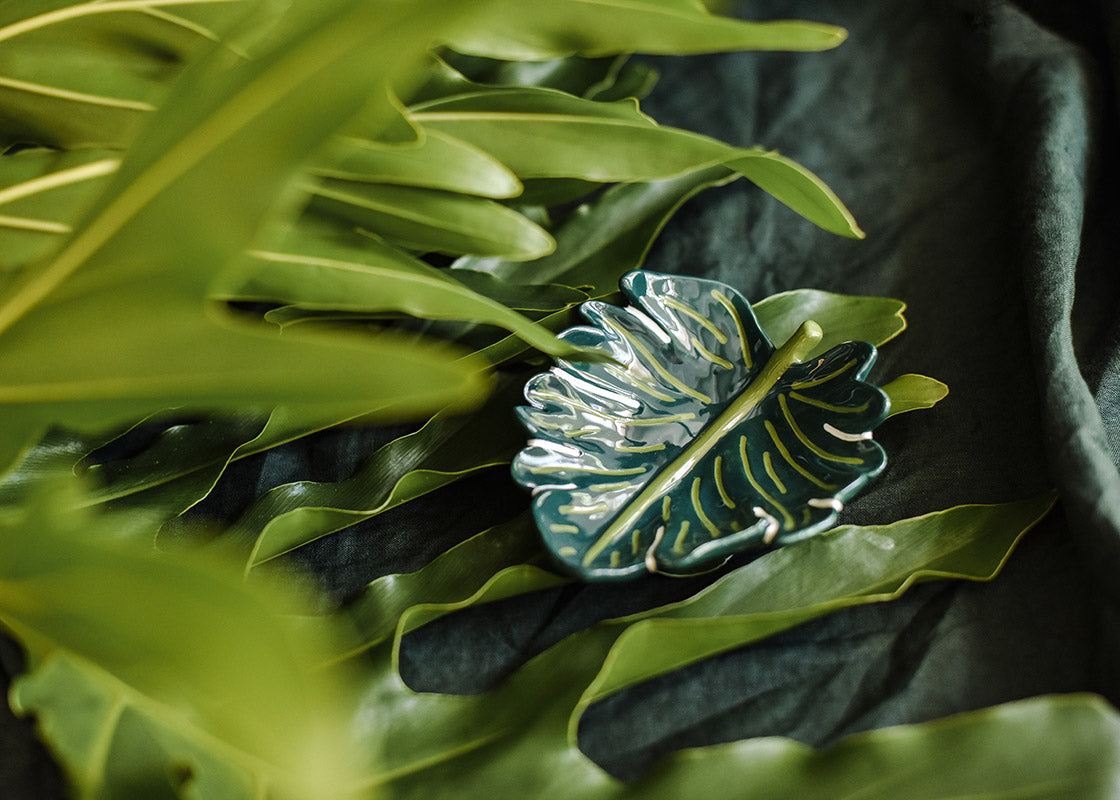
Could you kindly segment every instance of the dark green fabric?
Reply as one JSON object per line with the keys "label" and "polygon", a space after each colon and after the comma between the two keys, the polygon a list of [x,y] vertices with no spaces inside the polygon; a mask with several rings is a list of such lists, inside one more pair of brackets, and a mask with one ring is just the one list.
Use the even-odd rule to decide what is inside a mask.
{"label": "dark green fabric", "polygon": [[[842,240],[819,231],[744,182],[705,193],[688,203],[664,231],[648,267],[721,278],[755,298],[797,287],[899,297],[909,303],[910,330],[884,348],[874,374],[886,381],[904,372],[923,372],[948,382],[952,394],[934,410],[893,418],[876,432],[889,457],[888,469],[846,513],[845,522],[887,522],[961,503],[1011,501],[1059,487],[1060,508],[1025,539],[999,579],[987,584],[932,584],[913,590],[898,602],[846,611],[622,692],[588,711],[580,743],[593,758],[618,776],[633,777],[671,749],[753,736],[784,734],[820,746],[853,731],[924,720],[1041,693],[1090,690],[1120,702],[1120,417],[1120,164],[1116,155],[1120,3],[885,2],[758,1],[743,6],[752,18],[808,18],[843,25],[851,35],[839,50],[817,54],[738,54],[655,61],[663,80],[644,106],[657,119],[741,144],[771,146],[816,170],[844,199],[868,233],[865,242]],[[548,645],[593,621],[686,596],[712,579],[647,578],[625,586],[571,586],[450,616],[407,637],[401,668],[413,687],[451,692],[483,690]],[[341,596],[381,573],[417,567],[488,520],[469,517],[466,508],[484,506],[495,518],[526,502],[504,474],[495,471],[305,549],[303,556]],[[343,442],[334,434],[237,465],[204,511],[228,516],[269,485],[339,466],[337,452],[354,462],[384,437],[354,434]],[[3,729],[5,797],[56,797],[26,729],[9,720]],[[481,491],[493,503],[463,503]]]}

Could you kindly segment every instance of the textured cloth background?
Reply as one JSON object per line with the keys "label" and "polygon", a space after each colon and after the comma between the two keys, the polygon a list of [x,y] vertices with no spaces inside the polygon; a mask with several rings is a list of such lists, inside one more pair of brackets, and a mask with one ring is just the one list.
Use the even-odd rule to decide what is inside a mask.
{"label": "textured cloth background", "polygon": [[[1120,701],[1120,313],[1120,172],[1116,152],[1120,3],[860,2],[754,1],[741,10],[756,19],[807,18],[845,26],[851,36],[838,50],[816,54],[742,54],[655,60],[663,80],[643,106],[654,118],[741,144],[774,147],[819,173],[847,203],[869,236],[858,243],[818,231],[745,182],[703,193],[684,207],[662,234],[647,267],[724,279],[754,299],[799,286],[906,300],[909,331],[883,348],[873,376],[886,381],[904,372],[927,373],[948,383],[952,394],[934,410],[895,418],[876,433],[891,459],[887,470],[844,516],[847,522],[880,523],[964,503],[1019,500],[1058,486],[1062,504],[1014,553],[1003,574],[990,584],[925,584],[893,603],[848,610],[625,691],[590,709],[581,730],[582,747],[618,777],[633,777],[670,749],[762,735],[784,735],[820,746],[857,730],[914,722],[1042,693],[1089,690]],[[413,688],[454,692],[481,691],[563,636],[601,619],[686,596],[712,579],[649,578],[624,586],[571,586],[454,614],[407,637],[401,667]],[[306,548],[303,557],[341,597],[381,574],[418,567],[450,545],[527,503],[503,472],[496,470]],[[391,432],[337,432],[235,465],[205,509],[235,514],[252,496],[286,479],[340,479]],[[26,724],[7,717],[0,728],[1,796],[55,797],[58,780]],[[18,653],[9,645],[0,658],[9,673],[17,668]]]}

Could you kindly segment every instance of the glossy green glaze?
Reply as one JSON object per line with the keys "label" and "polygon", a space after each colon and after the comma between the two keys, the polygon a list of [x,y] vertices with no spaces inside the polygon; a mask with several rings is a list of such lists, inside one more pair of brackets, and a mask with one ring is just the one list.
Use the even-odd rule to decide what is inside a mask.
{"label": "glossy green glaze", "polygon": [[627,308],[591,301],[581,307],[590,325],[571,328],[560,337],[569,343],[610,354],[614,362],[584,363],[565,361],[530,380],[524,394],[532,406],[517,409],[532,438],[513,463],[513,478],[533,491],[535,519],[550,551],[565,569],[591,581],[621,579],[644,573],[688,574],[713,568],[737,551],[791,543],[831,528],[846,501],[884,468],[885,454],[870,434],[889,414],[889,398],[864,380],[877,355],[874,345],[848,341],[804,362],[823,334],[815,322],[807,321],[778,349],[761,329],[746,299],[729,285],[710,280],[635,270],[620,281]]}

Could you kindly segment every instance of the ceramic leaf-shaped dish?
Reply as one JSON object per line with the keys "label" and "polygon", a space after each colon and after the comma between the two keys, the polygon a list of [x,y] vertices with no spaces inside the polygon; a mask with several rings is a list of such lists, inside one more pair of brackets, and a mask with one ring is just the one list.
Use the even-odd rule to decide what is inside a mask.
{"label": "ceramic leaf-shaped dish", "polygon": [[792,543],[831,528],[846,501],[884,468],[886,455],[870,434],[888,415],[889,399],[880,389],[863,381],[877,356],[873,344],[849,341],[805,361],[822,335],[819,327],[809,320],[778,349],[761,329],[747,300],[733,288],[716,281],[635,270],[619,284],[630,305],[623,308],[592,300],[580,309],[590,325],[571,328],[560,336],[569,343],[607,353],[611,359],[588,364],[564,361],[529,380],[524,393],[531,406],[517,409],[532,438],[513,463],[514,479],[532,490],[534,515],[548,548],[565,568],[589,580],[621,579],[646,572],[688,574],[716,567],[730,555],[747,549]]}

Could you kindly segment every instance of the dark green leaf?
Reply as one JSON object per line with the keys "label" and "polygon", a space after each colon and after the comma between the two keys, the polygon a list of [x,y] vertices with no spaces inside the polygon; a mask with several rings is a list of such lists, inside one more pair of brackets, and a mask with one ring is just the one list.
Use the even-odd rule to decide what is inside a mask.
{"label": "dark green leaf", "polygon": [[492,402],[472,416],[436,415],[420,430],[390,442],[375,453],[352,479],[336,483],[297,482],[276,487],[253,505],[231,530],[230,535],[252,544],[249,566],[256,566],[338,530],[374,516],[483,469],[506,464],[523,441],[510,414],[511,401],[507,396],[504,402]]}
{"label": "dark green leaf", "polygon": [[[449,611],[481,591],[490,601],[498,599],[493,587],[487,585],[493,577],[506,571],[501,581],[504,594],[521,594],[561,584],[569,580],[540,570],[520,568],[521,563],[539,560],[543,555],[530,516],[524,514],[509,522],[487,530],[454,547],[417,572],[387,576],[373,581],[356,601],[347,606],[346,615],[363,631],[363,649],[372,648],[394,634],[398,621],[411,607],[439,605],[441,613]],[[419,623],[419,616],[412,615],[406,628]],[[510,580],[511,571],[518,576],[516,580]]]}
{"label": "dark green leaf", "polygon": [[449,67],[459,73],[464,79],[454,84],[454,94],[481,89],[483,84],[493,86],[530,86],[554,89],[578,96],[585,96],[612,86],[629,57],[625,55],[601,58],[589,58],[573,56],[536,61],[511,61],[458,55],[452,52],[445,56]]}
{"label": "dark green leaf", "polygon": [[881,797],[896,800],[947,800],[951,798],[1047,798],[1051,800],[1109,800],[1120,777],[1120,716],[1105,700],[1087,694],[1033,698],[923,724],[888,728],[848,737],[823,753],[791,740],[755,739],[682,753],[617,795],[645,800],[668,800],[689,794],[712,798],[751,797],[820,800]]}
{"label": "dark green leaf", "polygon": [[[712,797],[739,797],[751,786],[750,797],[833,797],[832,768],[856,771],[881,748],[900,735],[890,731],[861,735],[820,756],[796,743],[765,739],[697,751],[667,761],[646,781],[629,787],[610,778],[578,751],[576,736],[580,713],[608,684],[617,686],[758,639],[841,607],[893,599],[918,580],[953,578],[987,580],[997,573],[1017,541],[1051,507],[1053,497],[999,506],[965,506],[886,526],[852,527],[765,555],[728,575],[691,600],[614,621],[568,638],[528,663],[499,688],[478,697],[419,694],[408,690],[395,671],[400,636],[421,620],[508,593],[507,581],[520,582],[519,570],[507,568],[467,598],[417,606],[402,615],[393,651],[376,651],[386,661],[367,676],[367,688],[384,720],[373,743],[382,753],[381,789],[394,798],[429,797],[432,787],[450,781],[463,796],[492,796],[512,787],[536,798],[680,797],[681,787],[699,779],[690,763],[699,759],[720,765],[716,783],[704,785]],[[889,775],[877,766],[874,776],[862,776],[868,785],[893,778],[906,790],[927,787],[926,769],[943,769],[940,748],[933,753],[918,744],[945,722],[903,731],[914,744],[907,761],[892,760]],[[1113,764],[1115,748],[1101,727],[1086,722],[1094,717],[1109,730],[1116,720],[1082,704],[1074,719],[1090,725],[1083,744],[1073,743],[1047,775],[1066,775],[1071,763],[1083,764],[1080,753],[1091,753],[1090,764]],[[1016,740],[987,739],[983,753],[991,765],[968,772],[966,787],[1031,786],[1038,772],[1020,783],[1015,775],[1003,775],[1002,766],[1022,750]],[[375,637],[385,635],[382,619],[357,616]],[[429,595],[439,596],[442,564],[430,572]],[[1084,787],[1095,786],[1099,776],[1088,770]],[[789,771],[789,758],[803,759],[804,767]],[[984,712],[1000,728],[1001,712]],[[425,578],[427,568],[414,576],[417,583]],[[886,790],[884,796],[908,796]],[[769,786],[782,787],[771,796]]]}

